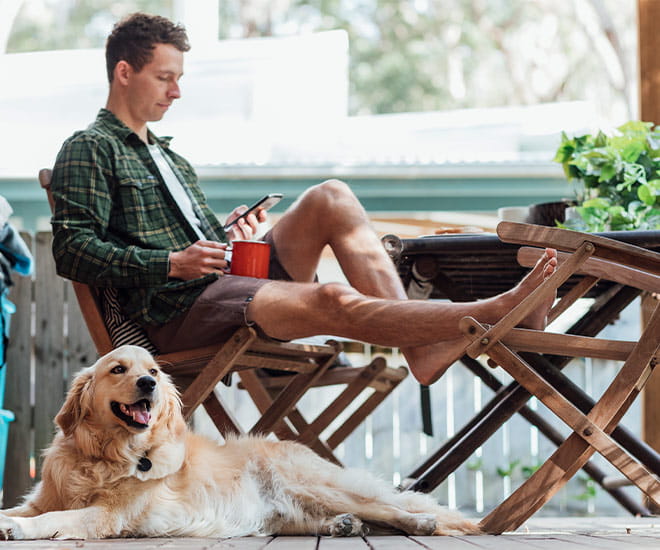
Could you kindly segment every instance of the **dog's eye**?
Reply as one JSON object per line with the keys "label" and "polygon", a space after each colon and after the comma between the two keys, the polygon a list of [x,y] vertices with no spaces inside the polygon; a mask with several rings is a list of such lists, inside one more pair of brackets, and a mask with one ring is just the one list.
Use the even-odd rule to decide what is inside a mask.
{"label": "dog's eye", "polygon": [[149,371],[151,375],[156,376],[158,374],[158,370],[156,369],[150,369],[150,371]]}
{"label": "dog's eye", "polygon": [[118,365],[114,367],[113,367],[110,372],[113,374],[121,374],[125,372],[126,372],[126,367],[122,365]]}

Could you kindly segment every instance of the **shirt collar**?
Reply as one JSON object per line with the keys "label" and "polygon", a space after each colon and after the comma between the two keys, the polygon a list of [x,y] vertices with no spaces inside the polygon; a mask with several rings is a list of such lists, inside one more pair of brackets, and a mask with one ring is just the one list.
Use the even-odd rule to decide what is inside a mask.
{"label": "shirt collar", "polygon": [[[101,108],[97,116],[97,124],[110,130],[125,141],[131,136],[136,136],[129,139],[140,139],[134,131],[128,127],[110,111],[105,108]],[[156,142],[164,148],[168,148],[172,137],[170,136],[156,136],[148,128],[148,135],[150,142]]]}

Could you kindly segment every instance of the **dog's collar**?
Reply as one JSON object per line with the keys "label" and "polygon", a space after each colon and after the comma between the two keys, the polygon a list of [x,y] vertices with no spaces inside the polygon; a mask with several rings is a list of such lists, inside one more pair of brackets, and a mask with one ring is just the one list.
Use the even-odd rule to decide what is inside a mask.
{"label": "dog's collar", "polygon": [[149,459],[145,456],[144,456],[139,459],[137,469],[142,472],[144,472],[149,471],[152,467],[152,463],[150,459]]}

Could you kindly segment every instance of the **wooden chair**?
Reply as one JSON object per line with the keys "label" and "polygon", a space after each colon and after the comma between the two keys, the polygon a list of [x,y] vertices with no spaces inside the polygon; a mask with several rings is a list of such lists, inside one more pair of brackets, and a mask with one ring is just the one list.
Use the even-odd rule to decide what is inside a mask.
{"label": "wooden chair", "polygon": [[[254,434],[274,433],[278,438],[301,441],[325,458],[340,464],[333,451],[394,389],[408,374],[406,367],[388,368],[383,357],[377,357],[366,367],[335,366],[342,347],[339,342],[331,341],[321,345],[277,341],[261,338],[252,328],[239,328],[227,341],[211,346],[156,355],[164,371],[170,374],[182,393],[184,417],[188,420],[196,408],[202,405],[222,435],[247,433]],[[74,291],[86,324],[99,355],[106,354],[121,343],[135,343],[150,348],[145,332],[135,324],[118,332],[129,337],[122,342],[113,341],[103,309],[107,305],[98,289],[72,280]],[[236,371],[241,379],[241,387],[249,393],[261,416],[249,430],[244,430],[214,390],[219,383]],[[295,405],[309,389],[328,385],[343,385],[345,389],[310,424]],[[364,390],[371,390],[371,395],[324,441],[319,436]],[[50,187],[52,172],[49,168],[39,171],[39,183],[46,190],[51,210],[55,207]]]}
{"label": "wooden chair", "polygon": [[[538,247],[552,247],[562,252],[558,270],[500,321],[491,327],[483,325],[474,319],[467,317],[460,322],[461,329],[471,341],[466,351],[472,359],[486,353],[492,366],[500,365],[522,386],[541,401],[572,430],[571,434],[536,472],[481,522],[481,527],[488,533],[499,533],[517,528],[555,494],[588,460],[597,451],[655,503],[660,504],[660,472],[656,463],[645,464],[637,460],[611,434],[645,383],[658,360],[660,337],[660,306],[656,308],[637,342],[629,342],[514,328],[526,317],[553,296],[558,288],[574,274],[585,276],[551,309],[550,320],[557,317],[601,279],[605,279],[651,292],[660,292],[660,254],[624,243],[594,235],[541,226],[504,222],[498,225],[498,235],[503,242]],[[521,352],[532,352],[573,357],[594,357],[624,361],[623,365],[605,392],[589,411],[584,412],[562,392],[562,373],[557,371],[552,378],[542,375]],[[521,248],[518,258],[523,265],[532,265],[542,253],[541,249]]]}
{"label": "wooden chair", "polygon": [[[459,240],[445,237],[401,239],[393,234],[383,237],[383,244],[397,266],[404,285],[415,292],[425,288],[430,298],[447,299],[459,302],[487,298],[511,289],[525,275],[526,267],[531,267],[543,251],[535,248],[535,257],[517,267],[517,257],[527,250],[502,241],[495,235],[469,235]],[[463,355],[458,361],[493,392],[490,399],[437,448],[417,464],[402,480],[401,487],[424,492],[433,491],[463,464],[511,418],[518,414],[538,430],[548,441],[557,446],[564,442],[565,436],[549,419],[526,404],[532,395],[514,380],[505,383],[479,360]],[[576,318],[571,318],[564,333],[595,337],[641,294],[640,289],[601,279],[586,295],[595,300]],[[525,353],[524,358],[545,376],[556,381],[566,395],[586,414],[596,403],[585,391],[566,377],[556,375],[572,361],[571,357]],[[623,486],[592,458],[582,469],[588,476],[632,515],[645,516],[651,513],[643,501]],[[660,470],[660,455],[620,423],[610,435],[639,460]],[[660,231],[628,231],[605,235],[649,249],[660,251]],[[560,296],[569,291],[582,276],[576,275],[559,289]]]}

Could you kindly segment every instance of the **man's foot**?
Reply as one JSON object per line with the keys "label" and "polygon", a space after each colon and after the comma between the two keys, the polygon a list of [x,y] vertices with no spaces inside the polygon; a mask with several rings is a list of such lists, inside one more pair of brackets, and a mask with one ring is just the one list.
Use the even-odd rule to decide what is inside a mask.
{"label": "man's foot", "polygon": [[[401,349],[415,378],[422,384],[429,385],[438,380],[450,366],[462,356],[471,341],[466,337],[462,336],[433,344],[417,346]],[[474,315],[478,320],[488,324],[495,324],[518,304],[536,289],[544,281],[554,273],[557,267],[557,254],[555,249],[546,249],[544,254],[530,272],[513,289],[493,298],[480,302],[478,307],[479,312]],[[551,296],[537,310],[524,319],[520,327],[541,330],[545,329],[548,314],[554,302],[555,297]]]}
{"label": "man's foot", "polygon": [[[530,272],[513,289],[502,295],[505,310],[504,315],[529,295],[549,277],[556,271],[557,265],[557,253],[555,249],[548,248],[537,262]],[[526,328],[538,330],[544,330],[546,326],[548,314],[554,303],[556,296],[552,294],[539,308],[522,321],[520,325],[522,328]]]}
{"label": "man's foot", "polygon": [[437,381],[446,371],[447,369],[463,355],[470,341],[466,336],[459,339],[428,345],[423,345],[407,348],[402,348],[401,351],[406,359],[411,372],[417,381],[421,384],[426,385],[430,385]]}

